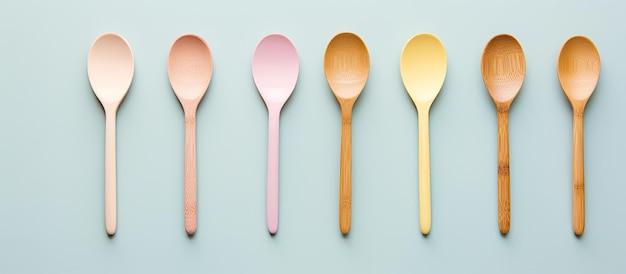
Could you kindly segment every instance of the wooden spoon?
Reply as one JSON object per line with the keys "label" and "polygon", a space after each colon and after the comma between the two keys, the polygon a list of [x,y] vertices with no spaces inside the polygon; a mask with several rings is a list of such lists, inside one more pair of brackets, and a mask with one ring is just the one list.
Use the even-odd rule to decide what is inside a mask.
{"label": "wooden spoon", "polygon": [[524,80],[526,68],[525,57],[521,45],[512,35],[502,34],[494,37],[489,41],[484,50],[481,65],[481,71],[485,85],[496,106],[498,114],[498,221],[501,234],[507,234],[510,228],[510,176],[509,161],[508,128],[508,114],[511,103],[519,91]]}
{"label": "wooden spoon", "polygon": [[401,76],[406,89],[414,103],[418,112],[419,140],[419,166],[418,170],[419,176],[420,228],[422,233],[426,235],[430,232],[431,224],[430,168],[429,141],[429,135],[428,116],[430,107],[438,94],[445,80],[447,69],[447,58],[445,48],[439,39],[435,36],[431,34],[420,34],[412,37],[405,45],[401,56],[400,65]]}
{"label": "wooden spoon", "polygon": [[344,32],[333,37],[327,46],[324,59],[324,68],[327,81],[332,91],[336,97],[340,105],[342,113],[342,130],[340,163],[339,216],[340,229],[343,234],[348,234],[350,230],[351,219],[352,183],[352,165],[351,136],[352,110],[355,102],[362,91],[368,78],[370,63],[368,51],[364,43],[359,36],[353,33]]}
{"label": "wooden spoon", "polygon": [[105,142],[105,227],[108,235],[115,235],[116,229],[116,113],[119,106],[128,91],[133,78],[134,70],[134,60],[132,52],[128,43],[122,36],[114,33],[105,33],[96,38],[91,47],[88,57],[88,77],[93,90],[103,107],[105,112],[106,127]]}
{"label": "wooden spoon", "polygon": [[585,222],[584,207],[584,156],[583,133],[583,125],[584,109],[598,82],[600,71],[600,57],[597,49],[593,43],[589,38],[582,36],[574,36],[567,40],[563,46],[559,55],[557,71],[559,80],[563,90],[572,105],[574,125],[573,126],[573,167],[572,171],[573,185],[572,209],[573,219],[573,229],[575,234],[579,236],[583,234]]}
{"label": "wooden spoon", "polygon": [[268,121],[268,146],[267,181],[267,199],[266,214],[268,230],[271,234],[276,234],[278,225],[278,205],[279,153],[279,120],[281,109],[293,91],[297,81],[299,70],[299,61],[298,54],[294,45],[289,38],[281,34],[271,34],[262,39],[255,51],[252,66],[253,77],[256,85],[267,107],[269,116]]}
{"label": "wooden spoon", "polygon": [[197,225],[197,188],[196,165],[196,111],[199,104],[207,90],[211,79],[213,69],[212,56],[208,44],[201,37],[192,34],[188,34],[180,37],[174,42],[170,50],[168,62],[168,74],[171,85],[184,110],[185,122],[184,190],[184,220],[186,232],[191,236],[195,233]]}

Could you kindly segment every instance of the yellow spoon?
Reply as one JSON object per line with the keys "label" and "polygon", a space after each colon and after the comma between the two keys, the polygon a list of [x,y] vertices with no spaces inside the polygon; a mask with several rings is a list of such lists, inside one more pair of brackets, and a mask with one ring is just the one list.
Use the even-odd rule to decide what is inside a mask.
{"label": "yellow spoon", "polygon": [[508,114],[510,106],[520,89],[524,80],[526,68],[525,57],[521,45],[512,35],[502,34],[494,37],[489,41],[484,50],[481,63],[481,71],[485,85],[496,106],[498,115],[498,219],[499,229],[502,234],[507,234],[510,229],[510,185],[509,152],[508,121]]}
{"label": "yellow spoon", "polygon": [[429,140],[428,116],[430,107],[441,89],[445,79],[447,70],[447,57],[445,49],[441,41],[435,36],[431,34],[420,34],[412,37],[405,45],[401,56],[400,65],[401,76],[405,87],[416,107],[418,114],[418,125],[419,165],[418,169],[419,179],[419,198],[420,226],[421,232],[425,235],[429,233],[431,228],[430,169]]}
{"label": "yellow spoon", "polygon": [[572,208],[573,220],[573,230],[576,235],[583,235],[585,221],[584,217],[584,157],[583,134],[583,121],[584,109],[586,104],[593,92],[599,79],[600,67],[600,57],[596,47],[589,38],[582,36],[573,36],[563,46],[559,55],[557,73],[563,90],[570,102],[572,107],[574,119],[573,132],[573,188]]}

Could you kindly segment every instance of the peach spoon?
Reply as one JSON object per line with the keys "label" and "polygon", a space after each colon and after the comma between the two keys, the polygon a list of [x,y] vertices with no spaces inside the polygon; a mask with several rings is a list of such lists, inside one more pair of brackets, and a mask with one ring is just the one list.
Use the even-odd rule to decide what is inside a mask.
{"label": "peach spoon", "polygon": [[197,226],[197,194],[196,149],[196,112],[199,104],[207,90],[211,79],[213,68],[211,52],[205,40],[198,36],[193,34],[186,34],[178,38],[172,45],[169,53],[168,66],[168,74],[171,85],[183,109],[185,118],[185,144],[184,167],[184,222],[186,231],[190,236],[195,233]]}
{"label": "peach spoon", "polygon": [[113,33],[105,33],[96,38],[91,47],[88,57],[88,77],[93,90],[103,107],[105,112],[106,127],[105,142],[105,227],[108,235],[114,235],[117,227],[116,210],[116,113],[119,106],[128,91],[134,75],[134,60],[132,52],[126,40],[120,35]]}

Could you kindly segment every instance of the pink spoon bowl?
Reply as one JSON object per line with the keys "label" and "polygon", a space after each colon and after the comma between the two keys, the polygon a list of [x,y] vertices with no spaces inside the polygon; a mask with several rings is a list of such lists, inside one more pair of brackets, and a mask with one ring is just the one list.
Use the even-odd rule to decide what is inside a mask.
{"label": "pink spoon bowl", "polygon": [[278,158],[279,154],[279,118],[281,110],[283,106],[293,91],[297,81],[299,70],[299,58],[295,46],[289,38],[281,34],[270,34],[262,39],[258,45],[254,54],[252,65],[252,71],[255,84],[267,107],[269,116],[268,135],[268,155],[267,178],[267,224],[269,233],[276,234],[278,227],[278,196],[279,162]]}

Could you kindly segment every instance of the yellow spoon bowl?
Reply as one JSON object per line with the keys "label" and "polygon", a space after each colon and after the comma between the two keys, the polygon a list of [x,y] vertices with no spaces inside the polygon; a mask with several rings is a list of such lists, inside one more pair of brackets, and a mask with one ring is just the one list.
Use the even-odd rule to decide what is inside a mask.
{"label": "yellow spoon bowl", "polygon": [[419,184],[419,195],[420,227],[422,233],[426,235],[430,232],[431,226],[430,172],[428,120],[429,109],[442,87],[446,76],[447,68],[447,57],[445,49],[441,41],[435,36],[431,34],[420,34],[412,37],[406,44],[401,55],[400,66],[401,76],[405,87],[416,107],[418,114],[418,126],[419,160],[418,164]]}
{"label": "yellow spoon bowl", "polygon": [[447,69],[447,57],[445,49],[441,41],[435,36],[431,34],[419,34],[412,37],[404,46],[400,62],[400,68],[402,80],[407,91],[418,109],[423,105],[430,106],[438,94],[445,80]]}

